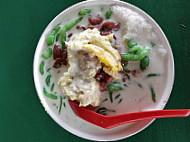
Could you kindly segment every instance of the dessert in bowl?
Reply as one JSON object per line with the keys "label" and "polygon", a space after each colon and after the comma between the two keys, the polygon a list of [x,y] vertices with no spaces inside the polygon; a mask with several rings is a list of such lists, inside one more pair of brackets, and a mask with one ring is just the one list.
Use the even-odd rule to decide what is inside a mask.
{"label": "dessert in bowl", "polygon": [[146,14],[137,8],[129,4],[119,1],[111,1],[107,0],[103,2],[95,1],[86,1],[75,5],[59,14],[48,26],[42,35],[37,48],[34,61],[34,72],[35,84],[40,98],[46,110],[54,120],[67,130],[75,134],[84,138],[96,140],[114,140],[123,138],[134,134],[146,127],[152,120],[128,124],[109,130],[105,130],[89,123],[75,116],[66,100],[68,99],[79,102],[80,107],[86,107],[91,106],[96,107],[95,111],[103,115],[115,115],[125,113],[159,109],[163,109],[170,95],[173,83],[174,73],[174,67],[172,51],[165,36],[157,24]]}

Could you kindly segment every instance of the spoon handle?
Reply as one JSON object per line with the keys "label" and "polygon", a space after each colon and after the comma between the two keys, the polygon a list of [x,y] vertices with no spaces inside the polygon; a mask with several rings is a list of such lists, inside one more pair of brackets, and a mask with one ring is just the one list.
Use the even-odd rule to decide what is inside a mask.
{"label": "spoon handle", "polygon": [[108,116],[104,118],[107,119],[104,124],[104,128],[105,127],[108,129],[113,128],[113,127],[127,123],[129,123],[133,122],[146,120],[150,119],[161,118],[178,117],[186,117],[190,115],[190,109],[181,109],[176,110],[160,110],[150,111],[138,112],[125,114],[113,116]]}

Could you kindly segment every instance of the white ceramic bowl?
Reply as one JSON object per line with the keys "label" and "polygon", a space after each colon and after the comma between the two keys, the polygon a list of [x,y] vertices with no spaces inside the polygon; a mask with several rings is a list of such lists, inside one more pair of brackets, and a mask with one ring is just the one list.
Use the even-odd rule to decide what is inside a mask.
{"label": "white ceramic bowl", "polygon": [[[130,4],[121,1],[115,0],[106,0],[102,1],[96,0],[92,0],[90,1],[86,1],[78,3],[70,7],[62,12],[52,20],[43,33],[41,37],[37,46],[34,58],[34,62],[33,66],[35,86],[40,100],[44,107],[46,111],[52,118],[56,122],[62,127],[68,131],[80,137],[91,140],[104,141],[112,141],[121,139],[126,138],[135,134],[141,131],[151,124],[154,120],[148,120],[124,125],[110,130],[106,130],[99,127],[93,125],[79,118],[74,114],[69,105],[66,99],[62,101],[65,103],[66,107],[62,107],[62,111],[60,114],[58,113],[59,103],[59,99],[55,100],[52,100],[44,96],[43,91],[43,86],[45,86],[45,76],[51,73],[47,72],[42,76],[39,72],[39,65],[42,60],[41,55],[47,47],[45,40],[46,36],[52,29],[56,24],[72,19],[72,17],[66,16],[71,12],[75,12],[79,9],[85,7],[96,5],[102,5],[106,4],[110,5],[115,4],[119,5],[124,6],[138,13],[144,17],[152,26],[155,30],[161,41],[163,46],[164,46],[168,53],[168,64],[166,69],[168,73],[166,87],[159,102],[155,105],[154,110],[159,109],[163,109],[170,95],[172,89],[174,78],[174,66],[173,55],[168,41],[166,37],[161,29],[155,21],[147,14],[138,8]],[[60,77],[56,75],[55,76],[56,70],[52,69],[51,74],[54,74],[51,79],[55,81]],[[56,91],[57,95],[62,94],[58,86],[59,85],[55,85],[54,91]],[[52,65],[52,60],[46,62],[46,64]],[[45,64],[45,69],[49,68]]]}

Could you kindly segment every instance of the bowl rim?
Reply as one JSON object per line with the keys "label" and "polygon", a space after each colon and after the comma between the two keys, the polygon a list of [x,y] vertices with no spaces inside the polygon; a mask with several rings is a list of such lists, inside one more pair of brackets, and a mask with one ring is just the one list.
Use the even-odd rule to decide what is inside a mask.
{"label": "bowl rim", "polygon": [[[114,141],[123,139],[134,135],[140,132],[146,128],[151,124],[152,124],[155,119],[150,120],[146,121],[146,124],[140,129],[134,133],[130,134],[126,136],[120,137],[113,139],[104,139],[90,138],[86,136],[84,136],[84,133],[74,129],[71,127],[67,125],[65,125],[63,126],[59,120],[59,119],[52,111],[48,111],[51,110],[48,108],[50,108],[46,102],[45,104],[44,95],[40,92],[42,92],[42,88],[40,87],[40,83],[37,78],[38,78],[38,64],[35,63],[38,62],[38,58],[37,53],[39,53],[42,42],[45,39],[43,38],[42,38],[46,30],[53,24],[55,20],[66,12],[75,7],[77,7],[86,3],[99,1],[97,0],[86,0],[88,1],[84,1],[74,4],[71,6],[65,9],[61,12],[48,24],[44,30],[41,35],[34,54],[33,65],[33,75],[35,87],[37,93],[41,103],[45,110],[53,120],[63,128],[73,134],[81,138],[88,139],[86,140],[103,141]],[[169,53],[171,57],[171,70],[172,70],[171,74],[170,85],[167,91],[169,95],[165,98],[166,102],[168,102],[168,100],[171,94],[174,82],[175,75],[174,77],[175,72],[174,63],[174,59],[171,47],[167,38],[163,31],[154,19],[141,9],[134,5],[127,2],[122,1],[118,0],[104,0],[106,1],[115,2],[124,6],[127,6],[131,8],[135,9],[139,12],[144,15],[148,18],[154,23],[156,27],[161,33],[168,47]],[[161,109],[164,109],[165,105],[163,105],[162,104]]]}

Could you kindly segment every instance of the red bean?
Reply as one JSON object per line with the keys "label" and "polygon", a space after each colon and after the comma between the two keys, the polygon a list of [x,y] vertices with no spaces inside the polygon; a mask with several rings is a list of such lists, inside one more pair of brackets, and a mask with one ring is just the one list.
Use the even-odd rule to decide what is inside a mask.
{"label": "red bean", "polygon": [[66,50],[62,50],[61,57],[63,65],[67,65],[67,51]]}
{"label": "red bean", "polygon": [[81,25],[81,29],[86,30],[86,27],[82,26]]}
{"label": "red bean", "polygon": [[60,58],[56,58],[56,59],[53,65],[54,68],[60,68],[62,64],[62,59]]}
{"label": "red bean", "polygon": [[81,26],[79,25],[75,27],[78,29],[86,30],[87,29],[85,26]]}
{"label": "red bean", "polygon": [[71,32],[68,36],[69,39],[73,34]]}
{"label": "red bean", "polygon": [[95,76],[96,80],[100,82],[104,81],[105,79],[106,74],[103,70],[102,68],[100,69],[99,69]]}
{"label": "red bean", "polygon": [[91,25],[98,25],[102,23],[103,19],[103,18],[99,16],[94,16],[96,17],[89,17],[89,19],[88,19]]}
{"label": "red bean", "polygon": [[122,81],[125,82],[127,80],[124,78],[122,78]]}
{"label": "red bean", "polygon": [[116,41],[117,39],[117,38],[114,34],[113,37]]}
{"label": "red bean", "polygon": [[53,53],[53,57],[54,59],[61,58],[61,50],[60,46],[56,44],[55,46],[54,44]]}
{"label": "red bean", "polygon": [[115,31],[119,30],[120,26],[120,23],[115,24],[113,21],[106,21],[108,22],[104,22],[102,26],[102,30],[105,31]]}
{"label": "red bean", "polygon": [[111,31],[115,25],[115,23],[111,21],[106,21],[108,22],[104,22],[102,26],[102,29],[105,31]]}
{"label": "red bean", "polygon": [[101,74],[97,74],[95,78],[96,78],[96,80],[101,82],[102,81],[104,80],[104,76]]}
{"label": "red bean", "polygon": [[132,70],[131,73],[134,77],[138,76],[136,75],[139,74],[139,71],[137,70]]}
{"label": "red bean", "polygon": [[78,29],[80,29],[80,26],[78,25],[75,27]]}

